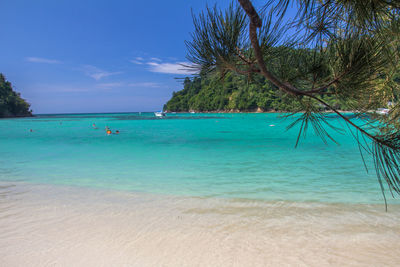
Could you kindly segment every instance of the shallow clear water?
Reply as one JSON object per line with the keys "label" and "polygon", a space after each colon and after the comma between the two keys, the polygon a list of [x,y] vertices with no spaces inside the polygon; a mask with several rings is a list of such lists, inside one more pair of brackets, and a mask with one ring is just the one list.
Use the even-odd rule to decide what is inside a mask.
{"label": "shallow clear water", "polygon": [[[152,193],[166,195],[212,197],[234,199],[255,199],[273,201],[299,201],[383,204],[383,200],[370,158],[366,157],[369,173],[365,170],[356,143],[350,134],[332,133],[340,145],[332,143],[326,145],[311,132],[294,148],[298,129],[284,130],[292,119],[282,119],[276,114],[170,114],[160,120],[151,113],[119,114],[45,115],[30,118],[0,120],[0,181],[20,181],[32,183],[68,185]],[[105,126],[121,131],[119,135],[105,135]],[[329,122],[340,127],[340,120],[330,114]],[[389,203],[395,204],[400,202],[389,198]],[[100,129],[93,129],[93,122]]]}

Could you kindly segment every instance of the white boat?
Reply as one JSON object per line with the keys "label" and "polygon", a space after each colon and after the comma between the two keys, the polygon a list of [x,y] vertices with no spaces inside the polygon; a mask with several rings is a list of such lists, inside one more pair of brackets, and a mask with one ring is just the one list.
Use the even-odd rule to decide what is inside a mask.
{"label": "white boat", "polygon": [[381,115],[385,115],[389,114],[390,110],[391,109],[383,108],[378,108],[376,112],[376,113]]}
{"label": "white boat", "polygon": [[154,112],[154,115],[157,117],[164,117],[165,115],[165,113],[161,111],[159,112]]}

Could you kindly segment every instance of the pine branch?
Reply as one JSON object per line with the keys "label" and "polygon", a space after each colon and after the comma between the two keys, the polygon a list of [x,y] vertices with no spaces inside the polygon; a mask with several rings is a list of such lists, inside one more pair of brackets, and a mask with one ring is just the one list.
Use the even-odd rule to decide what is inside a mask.
{"label": "pine branch", "polygon": [[[373,151],[374,161],[378,179],[384,198],[387,211],[387,204],[382,183],[381,178],[385,180],[390,190],[400,194],[400,134],[397,133],[391,136],[374,136],[354,123],[340,112],[320,98],[314,95],[334,84],[341,80],[349,70],[347,70],[327,84],[315,89],[307,91],[301,91],[289,83],[281,81],[267,70],[263,55],[259,45],[257,30],[262,24],[261,18],[259,17],[252,4],[249,0],[238,0],[241,5],[250,19],[249,32],[249,37],[262,75],[280,89],[287,93],[296,96],[304,96],[313,99],[331,110],[343,119],[346,123],[350,125],[374,142]],[[332,139],[313,115],[311,111],[306,111],[302,116],[289,127],[291,127],[301,121],[301,128],[296,143],[296,147],[299,141],[300,135],[306,131],[308,123],[311,122],[316,133],[321,136],[325,135]]]}

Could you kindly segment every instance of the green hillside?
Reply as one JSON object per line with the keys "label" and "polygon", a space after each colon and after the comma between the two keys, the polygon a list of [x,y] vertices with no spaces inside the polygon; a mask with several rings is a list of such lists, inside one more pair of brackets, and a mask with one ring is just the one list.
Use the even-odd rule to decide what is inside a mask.
{"label": "green hillside", "polygon": [[[190,111],[205,112],[218,111],[225,112],[268,111],[295,111],[301,108],[299,104],[295,99],[284,94],[269,82],[262,77],[255,77],[251,80],[245,77],[229,73],[222,79],[219,75],[195,77],[191,79],[185,77],[183,90],[173,93],[172,98],[164,105],[164,110],[172,112],[185,112]],[[332,98],[327,95],[322,98],[339,109],[346,110],[351,109],[349,104],[336,102]]]}
{"label": "green hillside", "polygon": [[25,100],[21,98],[20,94],[14,91],[10,82],[5,79],[4,75],[0,73],[0,118],[9,117],[17,117],[32,116],[30,108],[30,104],[25,101]]}

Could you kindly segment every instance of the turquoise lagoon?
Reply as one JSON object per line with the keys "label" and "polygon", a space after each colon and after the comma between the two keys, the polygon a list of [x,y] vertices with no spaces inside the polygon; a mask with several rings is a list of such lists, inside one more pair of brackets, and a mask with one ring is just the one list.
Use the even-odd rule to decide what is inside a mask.
{"label": "turquoise lagoon", "polygon": [[[295,148],[298,129],[285,130],[293,119],[284,119],[278,114],[169,114],[164,118],[156,118],[153,113],[116,113],[108,114],[38,115],[32,118],[0,119],[0,181],[9,182],[15,181],[34,184],[63,185],[111,190],[140,192],[163,195],[278,201],[351,203],[366,204],[384,204],[383,199],[372,163],[371,156],[365,155],[368,173],[363,165],[357,144],[350,133],[331,132],[339,145],[333,143],[325,144],[311,130],[305,139],[301,139],[299,146]],[[342,126],[342,122],[334,115],[329,115],[328,119],[332,125]],[[119,130],[120,134],[106,135],[105,126],[110,127],[112,131]],[[400,203],[388,195],[389,204]],[[98,129],[91,127],[94,122]]]}

